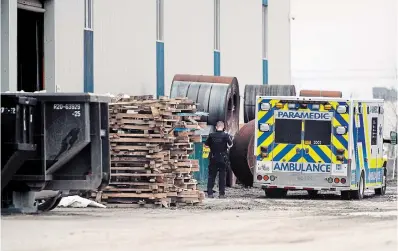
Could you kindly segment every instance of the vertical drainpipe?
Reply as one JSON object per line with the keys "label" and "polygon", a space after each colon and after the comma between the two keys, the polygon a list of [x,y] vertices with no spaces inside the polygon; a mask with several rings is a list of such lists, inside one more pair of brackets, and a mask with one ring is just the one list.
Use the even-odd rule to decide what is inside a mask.
{"label": "vertical drainpipe", "polygon": [[93,69],[94,71],[93,38],[93,0],[85,0],[84,3],[85,14],[84,31],[84,92],[88,92],[93,93],[94,91],[94,74]]}
{"label": "vertical drainpipe", "polygon": [[268,84],[268,66],[267,49],[267,45],[268,21],[268,0],[262,0],[262,43],[263,47],[262,54],[263,75],[263,83],[264,85]]}
{"label": "vertical drainpipe", "polygon": [[214,0],[214,76],[220,76],[220,0]]}
{"label": "vertical drainpipe", "polygon": [[156,56],[156,92],[157,98],[165,95],[165,82],[164,61],[164,8],[164,4],[163,0],[156,0]]}

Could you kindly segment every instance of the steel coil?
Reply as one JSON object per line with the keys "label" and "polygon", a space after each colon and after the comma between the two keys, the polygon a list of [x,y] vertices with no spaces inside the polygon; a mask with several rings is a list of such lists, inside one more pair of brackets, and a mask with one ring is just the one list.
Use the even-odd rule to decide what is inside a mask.
{"label": "steel coil", "polygon": [[250,138],[248,146],[247,157],[247,161],[249,169],[253,175],[254,169],[254,167],[256,162],[256,158],[254,150],[255,144],[255,136],[254,131],[253,129],[253,133],[251,137]]}
{"label": "steel coil", "polygon": [[239,87],[237,79],[234,77],[206,76],[202,75],[184,75],[178,74],[174,76],[170,93],[170,98],[187,97],[199,104],[197,107],[199,111],[208,112],[210,116],[202,118],[202,121],[208,123],[208,125],[216,125],[217,121],[224,121],[227,131],[233,135],[239,130],[239,110],[240,106],[239,91]]}
{"label": "steel coil", "polygon": [[342,97],[342,93],[341,91],[317,90],[301,90],[299,96],[306,97],[333,97],[340,98]]}
{"label": "steel coil", "polygon": [[244,92],[244,122],[246,123],[254,119],[255,119],[256,100],[256,96],[296,96],[296,90],[294,85],[246,85]]}
{"label": "steel coil", "polygon": [[234,137],[233,145],[230,150],[230,158],[231,168],[233,172],[237,178],[243,185],[248,186],[253,186],[253,176],[251,168],[254,164],[254,138],[255,124],[255,120],[253,120],[248,123],[244,125]]}

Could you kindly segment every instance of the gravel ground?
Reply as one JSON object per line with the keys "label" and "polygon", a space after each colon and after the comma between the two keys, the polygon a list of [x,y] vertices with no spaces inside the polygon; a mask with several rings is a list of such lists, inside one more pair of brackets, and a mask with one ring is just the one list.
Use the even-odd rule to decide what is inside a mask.
{"label": "gravel ground", "polygon": [[232,188],[227,190],[228,199],[208,199],[200,206],[171,209],[131,209],[125,208],[87,209],[59,208],[49,213],[38,215],[15,215],[2,217],[2,237],[1,246],[3,251],[83,251],[159,250],[199,250],[203,251],[222,250],[274,250],[339,250],[381,250],[397,250],[397,185],[390,183],[386,196],[378,197],[369,192],[363,201],[342,201],[336,193],[322,193],[319,199],[309,200],[304,192],[289,193],[287,199],[265,199],[263,191],[256,189]]}

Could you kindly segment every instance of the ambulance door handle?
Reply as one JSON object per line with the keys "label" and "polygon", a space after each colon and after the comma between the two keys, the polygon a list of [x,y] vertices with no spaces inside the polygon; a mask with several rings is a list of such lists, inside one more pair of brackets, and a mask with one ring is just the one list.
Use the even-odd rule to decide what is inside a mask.
{"label": "ambulance door handle", "polygon": [[305,150],[306,155],[307,154],[309,153],[309,149],[307,147]]}

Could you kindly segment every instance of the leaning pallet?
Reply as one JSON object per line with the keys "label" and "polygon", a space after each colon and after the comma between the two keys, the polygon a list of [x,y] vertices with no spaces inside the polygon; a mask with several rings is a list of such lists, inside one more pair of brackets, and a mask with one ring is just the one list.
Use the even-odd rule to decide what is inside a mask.
{"label": "leaning pallet", "polygon": [[207,124],[199,121],[201,117],[208,114],[196,112],[196,103],[187,99],[171,99],[164,97],[157,99],[147,96],[133,97],[119,96],[114,103],[110,103],[110,117],[111,167],[111,178],[109,186],[98,194],[96,198],[109,205],[120,204],[167,207],[175,205],[197,204],[203,200],[204,194],[197,189],[197,182],[193,177],[193,172],[199,171],[199,162],[188,157],[194,152],[193,143],[201,141],[201,136],[194,133]]}

